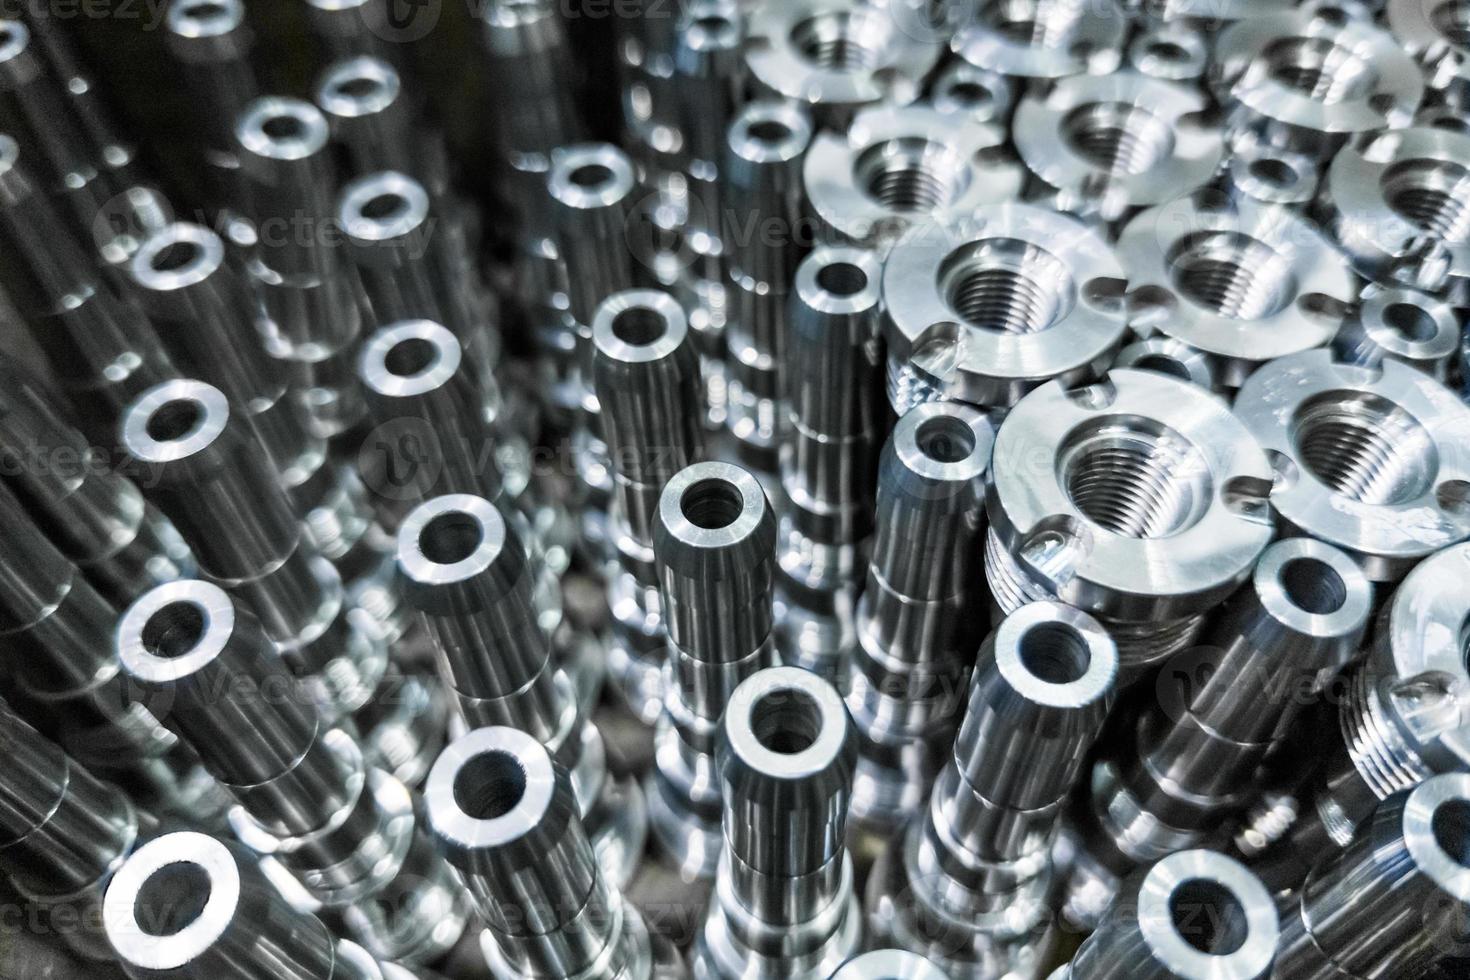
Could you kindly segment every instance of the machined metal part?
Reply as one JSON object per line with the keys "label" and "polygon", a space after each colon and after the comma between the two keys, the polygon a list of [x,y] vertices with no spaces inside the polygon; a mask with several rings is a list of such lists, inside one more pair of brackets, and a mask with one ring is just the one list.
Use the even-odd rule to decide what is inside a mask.
{"label": "machined metal part", "polygon": [[1154,371],[1187,381],[1207,390],[1218,392],[1215,367],[1209,355],[1169,336],[1158,335],[1130,344],[1118,352],[1113,367]]}
{"label": "machined metal part", "polygon": [[1470,763],[1466,721],[1470,716],[1470,682],[1458,639],[1470,602],[1463,570],[1470,562],[1470,544],[1450,547],[1421,564],[1401,582],[1385,608],[1367,657],[1348,671],[1337,684],[1337,723],[1316,770],[1278,826],[1246,824],[1236,836],[1236,846],[1274,888],[1295,887],[1305,878],[1313,861],[1345,848],[1353,839],[1354,831],[1382,801],[1439,773],[1464,771]]}
{"label": "machined metal part", "polygon": [[698,361],[684,311],[668,294],[654,290],[630,290],[611,294],[599,308],[591,326],[593,384],[601,409],[603,428],[612,465],[609,528],[616,563],[609,572],[607,589],[612,618],[612,634],[608,652],[608,672],[622,697],[645,724],[655,723],[664,709],[663,666],[667,656],[667,640],[653,546],[659,495],[665,483],[683,468],[704,456],[701,413],[696,410],[701,381]]}
{"label": "machined metal part", "polygon": [[760,5],[749,21],[746,60],[753,81],[763,94],[805,105],[818,128],[842,130],[856,111],[877,104],[906,105],[918,99],[923,81],[939,59],[942,39],[916,23],[917,6],[895,0],[890,3],[859,3],[852,0],[797,0],[789,3]]}
{"label": "machined metal part", "polygon": [[1189,383],[1149,371],[1119,369],[1095,385],[1070,390],[1057,381],[1036,390],[1009,412],[997,435],[987,507],[990,526],[985,567],[995,601],[1004,613],[1034,599],[1058,598],[1098,616],[1119,645],[1121,684],[1194,642],[1206,613],[1247,578],[1272,536],[1272,467],[1245,425],[1219,399]]}
{"label": "machined metal part", "polygon": [[7,778],[0,782],[0,870],[24,897],[46,908],[70,915],[76,928],[60,930],[67,946],[90,961],[110,961],[113,953],[100,927],[101,901],[109,879],[136,845],[141,834],[151,831],[154,818],[140,811],[122,790],[97,778],[0,702],[0,746],[7,761]]}
{"label": "machined metal part", "polygon": [[383,0],[305,0],[307,20],[321,45],[334,57],[340,58],[366,54],[389,58],[401,47],[412,27],[405,28],[393,14],[391,5]]}
{"label": "machined metal part", "polygon": [[289,980],[412,980],[412,975],[394,966],[393,973],[356,945],[336,939],[322,920],[291,908],[262,874],[246,849],[197,832],[182,831],[162,835],[139,848],[115,875],[104,902],[103,918],[108,938],[126,975],[134,980],[206,980],[222,976],[246,978],[278,977]]}
{"label": "machined metal part", "polygon": [[1470,134],[1417,125],[1399,132],[1372,134],[1343,147],[1331,161],[1319,204],[1320,218],[1361,275],[1387,285],[1415,288],[1439,294],[1458,305],[1470,302],[1470,229],[1461,211],[1463,188],[1470,185],[1470,174],[1463,162],[1470,151]]}
{"label": "machined metal part", "polygon": [[354,176],[383,171],[394,171],[411,175],[422,183],[437,200],[448,192],[448,156],[442,138],[417,122],[414,104],[397,69],[386,60],[359,53],[330,64],[317,81],[313,99],[326,118],[334,140],[344,149],[349,169]]}
{"label": "machined metal part", "polygon": [[1209,103],[1203,92],[1132,71],[1120,71],[1105,76],[1075,75],[1062,79],[1044,92],[1032,92],[1020,101],[1013,123],[1017,151],[1033,177],[1027,199],[1049,201],[1055,208],[1117,229],[1140,209],[1174,200],[1199,188],[1214,174],[1225,154],[1223,133],[1206,112]]}
{"label": "machined metal part", "polygon": [[1470,46],[1463,32],[1465,13],[1456,3],[1424,3],[1411,0],[1391,0],[1386,5],[1386,21],[1395,38],[1419,61],[1432,100],[1461,113],[1470,105]]}
{"label": "machined metal part", "polygon": [[504,724],[531,733],[569,770],[582,816],[606,876],[619,887],[629,879],[643,847],[647,826],[644,802],[636,784],[609,772],[601,731],[581,713],[574,683],[553,657],[551,639],[539,619],[532,595],[538,572],[511,523],[489,501],[466,493],[434,497],[411,512],[399,529],[397,562],[406,595],[433,639],[442,683],[450,690],[468,729]]}
{"label": "machined metal part", "polygon": [[820,132],[806,155],[802,170],[808,203],[821,222],[819,237],[882,248],[900,238],[912,225],[922,222],[963,220],[978,207],[1016,199],[1021,189],[1022,170],[1004,148],[1007,134],[999,124],[957,119],[953,114],[923,105],[892,107],[885,105],[859,111],[845,132]]}
{"label": "machined metal part", "polygon": [[958,726],[966,679],[982,627],[980,610],[984,608],[981,561],[985,495],[995,431],[981,411],[955,401],[921,404],[903,414],[883,448],[877,477],[876,534],[856,615],[857,642],[841,668],[846,701],[858,733],[859,749],[850,814],[853,822],[886,838],[921,810],[931,782],[945,762],[945,744]]}
{"label": "machined metal part", "polygon": [[962,113],[977,122],[990,122],[1004,125],[1009,121],[1017,96],[1012,80],[997,72],[979,68],[962,60],[954,59],[938,73],[930,85],[927,103],[940,111]]}
{"label": "machined metal part", "polygon": [[883,949],[865,953],[850,960],[834,973],[831,980],[948,980],[949,976],[931,961],[923,957],[905,950]]}
{"label": "machined metal part", "polygon": [[1231,151],[1215,184],[1230,200],[1249,199],[1264,205],[1278,205],[1296,210],[1305,210],[1319,192],[1321,161],[1312,156],[1274,146],[1252,137],[1237,135],[1232,141]]}
{"label": "machined metal part", "polygon": [[1376,367],[1386,360],[1401,362],[1445,383],[1461,337],[1460,322],[1454,308],[1448,303],[1430,294],[1411,289],[1368,285],[1361,293],[1355,310],[1333,340],[1332,349],[1340,360],[1368,367]]}
{"label": "machined metal part", "polygon": [[1328,350],[1285,356],[1267,364],[1245,383],[1235,401],[1236,414],[1271,458],[1276,477],[1269,501],[1283,525],[1336,545],[1356,558],[1373,582],[1395,582],[1419,561],[1470,536],[1470,513],[1464,504],[1470,455],[1470,410],[1442,383],[1393,359],[1373,368],[1338,362]]}
{"label": "machined metal part", "polygon": [[804,980],[826,977],[857,952],[863,927],[853,882],[853,863],[843,843],[857,737],[837,690],[813,673],[793,667],[772,667],[750,676],[733,691],[722,718],[719,755],[725,845],[708,914],[691,958],[695,980],[730,980],[735,977]]}
{"label": "machined metal part", "polygon": [[1166,662],[1156,680],[1157,704],[1145,708],[1100,751],[1089,786],[1079,797],[1082,848],[1065,903],[1071,918],[1089,925],[1119,878],[1167,854],[1217,841],[1220,831],[1253,800],[1256,772],[1308,705],[1320,697],[1341,669],[1358,656],[1372,608],[1372,586],[1350,557],[1332,546],[1309,538],[1286,538],[1267,547],[1248,582],[1219,611],[1197,645]]}
{"label": "machined metal part", "polygon": [[1165,23],[1139,31],[1127,46],[1127,63],[1135,70],[1149,77],[1179,83],[1198,83],[1205,79],[1210,57],[1209,40],[1186,23]]}
{"label": "machined metal part", "polygon": [[[1384,801],[1358,829],[1346,850],[1322,856],[1298,893],[1288,901],[1273,978],[1312,980],[1350,976],[1426,976],[1437,963],[1464,956],[1463,916],[1470,901],[1470,866],[1466,862],[1466,846],[1470,839],[1470,774],[1459,772],[1434,776],[1413,788],[1400,791]],[[1375,910],[1371,917],[1361,914],[1367,907]]]}
{"label": "machined metal part", "polygon": [[244,0],[178,0],[169,4],[164,18],[164,46],[179,68],[191,96],[188,133],[205,162],[207,190],[215,194],[226,207],[236,200],[239,189],[236,182],[240,163],[234,152],[234,124],[248,103],[263,92],[251,57],[256,43],[255,32],[247,20]]}
{"label": "machined metal part", "polygon": [[888,350],[888,398],[897,414],[920,402],[949,398],[986,407],[1007,408],[1037,386],[1057,377],[1069,385],[1091,379],[1107,368],[1125,337],[1123,268],[1106,238],[1071,217],[1028,205],[1006,203],[979,208],[955,226],[917,226],[895,245],[884,266],[884,335]]}
{"label": "machined metal part", "polygon": [[930,957],[955,979],[1037,974],[1046,954],[1051,845],[1062,807],[1111,706],[1119,667],[1117,648],[1096,619],[1054,601],[1025,604],[1004,619],[983,646],[969,694],[969,707],[925,812],[888,846],[869,880],[867,912],[874,936]]}
{"label": "machined metal part", "polygon": [[1425,86],[1417,63],[1389,32],[1373,23],[1333,16],[1325,10],[1303,9],[1241,19],[1223,31],[1216,40],[1210,80],[1227,112],[1227,125],[1232,133],[1247,133],[1270,144],[1320,158],[1329,157],[1355,135],[1409,126],[1422,101]]}
{"label": "machined metal part", "polygon": [[967,63],[1015,80],[1018,85],[1034,81],[1043,83],[1077,74],[1103,75],[1115,70],[1121,62],[1128,18],[1121,7],[1111,0],[1081,6],[1061,0],[1026,0],[1018,5],[999,0],[988,0],[977,6],[971,21],[960,27],[949,43],[952,50]]}
{"label": "machined metal part", "polygon": [[1344,260],[1311,223],[1286,210],[1246,198],[1229,200],[1209,190],[1175,199],[1140,213],[1122,230],[1116,250],[1130,291],[1127,300],[1129,326],[1141,336],[1164,334],[1211,355],[1219,385],[1237,389],[1261,363],[1329,344],[1356,300],[1357,282]]}
{"label": "machined metal part", "polygon": [[882,392],[882,369],[879,336],[881,265],[876,253],[849,246],[820,246],[798,268],[790,310],[784,397],[786,420],[781,456],[781,484],[786,506],[778,521],[777,648],[784,663],[810,669],[834,681],[841,676],[857,642],[855,607],[875,518],[873,494],[883,436],[888,423]]}
{"label": "machined metal part", "polygon": [[167,584],[147,593],[125,612],[116,630],[117,653],[130,678],[146,691],[167,724],[196,750],[204,764],[240,805],[230,816],[235,835],[256,852],[277,858],[318,902],[337,911],[349,932],[377,955],[414,962],[434,961],[454,944],[466,924],[462,895],[416,823],[413,799],[398,779],[366,763],[357,739],[319,714],[312,694],[297,685],[260,622],[237,600],[216,584],[195,580]]}
{"label": "machined metal part", "polygon": [[527,976],[551,978],[606,978],[610,980],[677,980],[688,975],[678,953],[660,936],[650,932],[639,911],[626,901],[601,869],[581,821],[570,774],[535,737],[510,727],[479,728],[452,742],[436,762],[426,788],[427,816],[438,846],[473,897],[486,927],[480,943],[495,980],[515,980]]}
{"label": "machined metal part", "polygon": [[1194,849],[1170,855],[1132,877],[1113,909],[1073,957],[1071,963],[1055,972],[1050,980],[1207,980],[1228,977],[1232,980],[1262,980],[1274,976],[1272,966],[1281,932],[1280,920],[1268,891],[1249,870],[1224,854]]}
{"label": "machined metal part", "polygon": [[706,461],[683,468],[664,485],[655,514],[654,543],[669,647],[663,670],[664,707],[655,736],[655,768],[647,783],[654,839],[687,879],[714,878],[723,847],[720,773],[716,761],[721,715],[739,685],[752,675],[778,662],[773,641],[776,519],[757,478],[733,464]]}

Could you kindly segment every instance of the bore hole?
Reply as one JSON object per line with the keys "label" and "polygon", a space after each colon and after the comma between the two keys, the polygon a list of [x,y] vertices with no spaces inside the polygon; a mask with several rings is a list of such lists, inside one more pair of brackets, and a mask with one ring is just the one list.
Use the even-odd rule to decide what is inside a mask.
{"label": "bore hole", "polygon": [[1084,58],[1091,53],[1093,46],[1085,42],[1072,43],[1085,8],[1082,4],[1044,0],[1004,0],[1000,2],[985,5],[981,16],[988,25],[1007,40],[1022,45],[1049,48],[1066,48],[1077,57]]}
{"label": "bore hole", "polygon": [[1090,651],[1086,640],[1075,628],[1059,623],[1043,623],[1032,627],[1019,638],[1018,652],[1021,664],[1032,675],[1050,684],[1067,684],[1076,681],[1085,675],[1090,665]]}
{"label": "bore hole", "polygon": [[1169,899],[1169,909],[1175,932],[1199,952],[1216,956],[1227,956],[1236,952],[1244,945],[1248,935],[1248,927],[1244,906],[1238,897],[1221,883],[1208,879],[1189,879],[1175,888]]}
{"label": "bore hole", "polygon": [[963,322],[980,328],[1015,334],[1035,333],[1051,326],[1070,308],[1074,290],[1073,281],[1065,264],[1049,251],[1018,239],[994,238],[972,243],[950,255],[940,269],[940,285],[949,306]]}
{"label": "bore hole", "polygon": [[483,529],[479,521],[472,516],[462,512],[448,512],[434,517],[424,527],[420,535],[420,548],[423,555],[431,562],[446,565],[455,564],[470,557],[483,542]]}
{"label": "bore hole", "polygon": [[365,99],[374,96],[382,90],[382,84],[380,79],[362,76],[342,80],[336,86],[336,91],[340,94],[353,99]]}
{"label": "bore hole", "polygon": [[1213,484],[1203,451],[1174,431],[1136,416],[1119,416],[1099,422],[1070,437],[1061,457],[1062,481],[1073,504],[1083,515],[1110,532],[1133,538],[1163,538],[1193,525],[1212,495]]}
{"label": "bore hole", "polygon": [[1173,41],[1153,41],[1148,44],[1148,54],[1155,59],[1169,63],[1180,64],[1187,62],[1191,57],[1190,52],[1183,46]]}
{"label": "bore hole", "polygon": [[664,316],[657,311],[648,307],[634,306],[619,312],[613,319],[611,326],[612,332],[617,338],[625,343],[636,346],[652,344],[664,336],[667,328],[667,322]]}
{"label": "bore hole", "polygon": [[1425,342],[1433,339],[1438,334],[1438,324],[1434,317],[1420,306],[1410,303],[1392,303],[1383,312],[1384,323],[1410,342]]}
{"label": "bore hole", "polygon": [[740,517],[744,507],[743,496],[737,486],[725,479],[711,478],[696,482],[685,491],[680,500],[680,508],[685,518],[697,527],[709,530],[718,530],[728,527]]}
{"label": "bore hole", "polygon": [[747,128],[747,132],[752,139],[765,144],[779,144],[790,140],[793,134],[791,129],[786,123],[772,119],[762,119],[751,123]]}
{"label": "bore hole", "polygon": [[1173,151],[1173,136],[1169,124],[1149,110],[1125,103],[1091,103],[1072,110],[1062,121],[1062,135],[1071,148],[1094,166],[1114,176],[1130,176],[1140,174],[1155,166]]}
{"label": "bore hole", "polygon": [[836,72],[851,73],[872,70],[878,67],[885,49],[889,24],[884,19],[853,12],[828,12],[803,20],[792,29],[791,40],[795,48],[808,63],[820,69]]}
{"label": "bore hole", "polygon": [[1380,185],[1387,203],[1399,216],[1427,233],[1450,243],[1470,242],[1470,168],[1451,160],[1419,159],[1397,162],[1384,171]]}
{"label": "bore hole", "polygon": [[1310,613],[1320,615],[1330,614],[1340,609],[1346,601],[1347,593],[1346,586],[1338,572],[1325,562],[1311,558],[1296,558],[1285,563],[1279,571],[1279,580],[1288,599],[1298,607]]}
{"label": "bore hole", "polygon": [[151,257],[150,264],[153,269],[159,272],[169,272],[178,270],[194,263],[202,256],[202,249],[198,243],[191,241],[175,241],[160,249]]}
{"label": "bore hole", "polygon": [[455,775],[453,791],[456,804],[465,815],[476,820],[494,820],[509,813],[522,801],[526,788],[526,773],[519,760],[508,752],[491,750],[467,760]]}
{"label": "bore hole", "polygon": [[970,170],[956,152],[939,142],[916,138],[904,138],[883,141],[865,149],[855,161],[855,178],[871,198],[891,210],[902,213],[926,213],[950,206],[969,186]]}
{"label": "bore hole", "polygon": [[146,425],[146,431],[150,438],[159,443],[175,441],[182,439],[195,430],[204,419],[204,409],[200,403],[191,399],[179,399],[162,404],[148,419]]}
{"label": "bore hole", "polygon": [[374,221],[391,221],[407,212],[409,206],[407,201],[402,195],[392,192],[386,192],[373,197],[363,204],[360,210],[361,215],[365,218]]}
{"label": "bore hole", "polygon": [[176,935],[197,920],[207,906],[212,890],[212,881],[207,871],[198,864],[186,861],[166,865],[153,872],[143,883],[137,894],[135,910],[138,923],[143,932],[150,936],[163,937]]}
{"label": "bore hole", "polygon": [[182,15],[193,20],[203,22],[226,16],[228,11],[224,4],[213,2],[201,2],[189,5],[182,11]]}
{"label": "bore hole", "polygon": [[1442,802],[1436,808],[1431,818],[1431,830],[1439,847],[1458,864],[1470,868],[1470,800],[1458,798]]}
{"label": "bore hole", "polygon": [[1202,231],[1183,236],[1171,247],[1167,258],[1176,289],[1197,304],[1223,317],[1242,320],[1257,320],[1278,312],[1291,298],[1294,288],[1291,266],[1287,259],[1266,243],[1243,233],[1228,231]]}
{"label": "bore hole", "polygon": [[279,115],[269,117],[262,121],[260,128],[265,135],[275,141],[292,141],[301,139],[305,135],[306,129],[304,122],[299,118],[293,115]]}
{"label": "bore hole", "polygon": [[572,184],[585,188],[595,188],[606,184],[612,181],[614,176],[613,171],[608,166],[598,163],[589,163],[577,167],[571,171],[568,178]]}
{"label": "bore hole", "polygon": [[1349,48],[1325,37],[1282,37],[1267,46],[1263,53],[1271,79],[1316,101],[1329,105],[1367,95],[1377,81],[1377,73],[1369,61]]}
{"label": "bore hole", "polygon": [[1193,380],[1186,365],[1175,358],[1162,354],[1150,354],[1139,358],[1133,365],[1139,369],[1152,371],[1187,381]]}
{"label": "bore hole", "polygon": [[142,630],[141,641],[144,648],[150,655],[163,659],[173,659],[186,655],[195,649],[204,635],[206,627],[206,618],[203,610],[198,604],[191,602],[174,602],[160,608],[149,617]]}
{"label": "bore hole", "polygon": [[868,284],[868,276],[862,268],[854,264],[843,262],[835,262],[822,267],[816,275],[816,282],[819,287],[831,295],[845,297],[854,295],[865,289]]}
{"label": "bore hole", "polygon": [[1295,184],[1298,179],[1297,172],[1289,164],[1282,160],[1274,158],[1262,158],[1251,162],[1248,167],[1249,174],[1256,179],[1276,187],[1287,187]]}
{"label": "bore hole", "polygon": [[783,688],[762,695],[752,707],[751,716],[752,731],[757,741],[768,750],[780,754],[795,754],[806,750],[814,744],[822,727],[822,714],[820,706],[810,694],[794,688]]}
{"label": "bore hole", "polygon": [[947,90],[946,94],[949,100],[958,105],[972,109],[977,109],[987,105],[993,101],[994,97],[989,88],[977,82],[971,81],[962,81],[951,85]]}
{"label": "bore hole", "polygon": [[437,361],[439,352],[435,343],[423,338],[408,338],[393,345],[384,358],[384,364],[389,373],[399,377],[415,377],[423,373]]}
{"label": "bore hole", "polygon": [[962,420],[950,415],[938,415],[925,420],[918,426],[915,436],[915,442],[922,453],[933,461],[946,464],[959,462],[965,459],[974,451],[976,444],[974,430]]}
{"label": "bore hole", "polygon": [[1389,400],[1362,391],[1327,392],[1301,404],[1293,423],[1293,439],[1301,465],[1334,491],[1359,502],[1374,505],[1394,505],[1416,500],[1428,490],[1438,469],[1438,455],[1432,438],[1419,420]]}

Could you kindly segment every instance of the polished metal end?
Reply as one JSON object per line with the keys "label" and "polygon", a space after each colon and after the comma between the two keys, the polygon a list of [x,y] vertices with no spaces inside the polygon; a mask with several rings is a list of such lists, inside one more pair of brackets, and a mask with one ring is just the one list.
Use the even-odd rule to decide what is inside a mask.
{"label": "polished metal end", "polygon": [[423,257],[425,246],[424,241],[430,234],[430,197],[424,186],[411,176],[395,171],[382,171],[357,178],[343,187],[338,201],[337,220],[358,262],[374,268],[387,268],[414,263]]}
{"label": "polished metal end", "polygon": [[947,980],[949,975],[927,958],[908,951],[893,949],[886,949],[869,952],[850,960],[833,974],[831,980]]}

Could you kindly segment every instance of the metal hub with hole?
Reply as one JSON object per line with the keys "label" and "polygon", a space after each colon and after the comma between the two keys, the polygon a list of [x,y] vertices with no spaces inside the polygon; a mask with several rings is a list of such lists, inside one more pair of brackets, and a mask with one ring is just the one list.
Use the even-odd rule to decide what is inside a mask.
{"label": "metal hub with hole", "polygon": [[951,42],[952,51],[969,64],[1019,80],[1049,81],[1077,74],[1107,74],[1120,64],[1128,17],[1110,0],[1080,5],[1063,0],[989,0],[978,6],[972,21],[957,32]]}

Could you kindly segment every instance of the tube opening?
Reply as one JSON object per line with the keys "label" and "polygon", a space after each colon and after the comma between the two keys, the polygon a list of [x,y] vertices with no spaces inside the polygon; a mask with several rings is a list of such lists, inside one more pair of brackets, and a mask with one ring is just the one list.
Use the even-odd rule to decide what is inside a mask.
{"label": "tube opening", "polygon": [[1461,797],[1444,801],[1437,806],[1431,818],[1431,831],[1439,848],[1461,866],[1470,868],[1470,801]]}
{"label": "tube opening", "polygon": [[455,775],[453,789],[456,804],[464,814],[475,820],[493,820],[504,816],[514,810],[526,793],[526,773],[519,760],[512,754],[502,751],[489,751],[468,759]]}
{"label": "tube opening", "polygon": [[1424,342],[1432,340],[1438,335],[1439,325],[1435,318],[1426,310],[1420,306],[1410,303],[1392,303],[1385,308],[1382,315],[1383,323],[1393,330],[1404,339],[1411,342]]}
{"label": "tube opening", "polygon": [[141,643],[149,654],[162,659],[173,659],[186,655],[195,649],[203,638],[207,628],[207,619],[203,609],[195,602],[179,601],[170,603],[157,609],[146,622],[141,633]]}
{"label": "tube opening", "polygon": [[668,326],[666,318],[658,311],[648,307],[635,306],[618,312],[612,321],[611,328],[614,336],[625,343],[635,346],[645,346],[656,342],[664,336]]}
{"label": "tube opening", "polygon": [[697,527],[708,530],[719,530],[732,525],[740,516],[744,508],[743,494],[735,484],[723,479],[705,479],[692,484],[680,498],[680,508],[685,518]]}
{"label": "tube opening", "polygon": [[212,892],[212,882],[207,870],[194,862],[182,861],[160,867],[148,877],[139,888],[135,902],[135,918],[143,932],[150,936],[165,937],[176,935],[195,922],[205,910]]}
{"label": "tube opening", "polygon": [[795,754],[805,751],[813,745],[822,729],[822,712],[819,704],[809,693],[793,688],[783,688],[763,694],[754,704],[751,711],[751,727],[756,740],[769,751],[780,754]]}
{"label": "tube opening", "polygon": [[1239,950],[1248,938],[1248,925],[1243,903],[1232,891],[1218,881],[1197,878],[1185,881],[1175,888],[1169,899],[1169,911],[1175,932],[1196,950],[1209,955],[1227,956]]}
{"label": "tube opening", "polygon": [[384,192],[371,198],[362,205],[359,212],[362,217],[371,221],[387,222],[400,218],[409,211],[409,202],[401,195],[394,192]]}
{"label": "tube opening", "polygon": [[153,254],[149,261],[152,268],[158,272],[173,272],[194,264],[203,257],[203,249],[196,241],[180,240],[168,244]]}
{"label": "tube opening", "polygon": [[1022,665],[1029,673],[1047,683],[1061,685],[1075,682],[1085,675],[1091,664],[1091,652],[1085,638],[1073,627],[1060,623],[1042,623],[1030,628],[1019,638],[1017,651]]}
{"label": "tube opening", "polygon": [[1315,558],[1295,558],[1285,563],[1279,571],[1278,578],[1287,598],[1298,607],[1312,614],[1325,615],[1333,613],[1342,608],[1347,599],[1347,588],[1340,575],[1330,564]]}
{"label": "tube opening", "polygon": [[972,428],[961,419],[950,415],[936,415],[923,421],[916,431],[915,442],[921,452],[931,460],[943,464],[960,462],[974,452],[976,445],[975,433]]}
{"label": "tube opening", "polygon": [[586,163],[575,168],[568,174],[568,179],[573,185],[584,188],[595,188],[603,186],[611,182],[614,178],[613,171],[606,165],[599,163]]}
{"label": "tube opening", "polygon": [[437,564],[452,565],[469,558],[483,543],[483,529],[479,521],[470,515],[462,512],[448,512],[435,517],[425,524],[419,539],[420,549],[428,560]]}
{"label": "tube opening", "polygon": [[180,440],[194,432],[204,420],[205,413],[202,404],[192,399],[177,399],[163,404],[149,416],[145,428],[149,437],[157,442],[170,442]]}
{"label": "tube opening", "polygon": [[420,337],[413,337],[399,341],[390,348],[384,358],[384,366],[388,372],[398,377],[415,377],[422,374],[437,362],[439,353],[438,347],[431,341]]}
{"label": "tube opening", "polygon": [[867,273],[859,266],[846,262],[834,262],[823,267],[817,272],[816,282],[819,287],[831,295],[842,297],[852,296],[867,288],[869,281]]}

